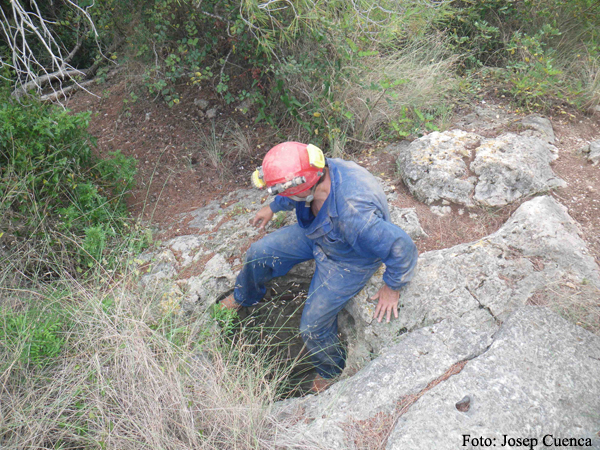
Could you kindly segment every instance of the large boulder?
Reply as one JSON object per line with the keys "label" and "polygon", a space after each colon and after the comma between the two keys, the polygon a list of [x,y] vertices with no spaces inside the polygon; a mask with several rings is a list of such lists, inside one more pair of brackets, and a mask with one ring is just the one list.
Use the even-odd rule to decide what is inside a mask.
{"label": "large boulder", "polygon": [[503,227],[493,234],[471,243],[461,244],[451,248],[424,253],[420,256],[415,278],[401,290],[399,318],[387,323],[379,323],[372,318],[377,304],[369,299],[382,285],[383,268],[370,280],[365,289],[350,301],[342,318],[342,329],[348,330],[352,340],[362,343],[364,353],[377,354],[385,347],[393,344],[400,335],[449,318],[460,320],[473,330],[494,330],[514,310],[537,299],[537,295],[550,287],[567,284],[576,288],[589,284],[600,287],[599,269],[580,236],[577,224],[567,213],[565,208],[548,195],[532,199],[520,206]]}
{"label": "large boulder", "polygon": [[459,130],[453,130],[445,133],[434,132],[413,142],[406,150],[398,155],[397,163],[400,174],[404,182],[415,197],[428,204],[442,199],[457,203],[468,205],[473,203],[471,199],[477,179],[470,171],[464,159],[468,161],[474,149],[478,148],[483,138],[475,134]]}
{"label": "large boulder", "polygon": [[404,182],[415,197],[428,204],[440,201],[447,201],[469,206],[499,207],[512,203],[517,200],[561,186],[567,185],[551,171],[550,163],[558,157],[557,148],[548,142],[554,140],[554,134],[544,126],[548,125],[539,118],[536,120],[531,119],[531,126],[536,125],[536,129],[528,129],[520,134],[506,133],[494,138],[489,138],[459,130],[454,130],[441,133],[435,132],[414,141],[406,150],[399,152],[397,163],[399,172]]}
{"label": "large boulder", "polygon": [[[479,332],[449,319],[408,334],[354,376],[338,383],[322,394],[283,402],[276,405],[279,415],[298,418],[295,428],[298,449],[307,438],[318,438],[326,449],[361,448],[361,443],[369,442],[370,448],[405,449],[443,449],[472,448],[474,438],[488,438],[500,448],[505,439],[536,438],[540,447],[544,438],[555,446],[553,438],[576,438],[582,447],[600,448],[600,395],[600,338],[568,322],[547,309],[532,306],[521,308],[507,317],[497,333]],[[470,436],[471,443],[463,445],[464,436]]]}

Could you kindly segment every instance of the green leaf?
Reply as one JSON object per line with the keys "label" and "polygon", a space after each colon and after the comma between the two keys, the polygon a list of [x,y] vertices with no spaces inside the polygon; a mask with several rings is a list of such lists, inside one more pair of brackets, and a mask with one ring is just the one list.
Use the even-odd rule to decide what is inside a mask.
{"label": "green leaf", "polygon": [[349,46],[354,53],[358,52],[359,50],[358,46],[351,40],[348,38],[346,38],[346,41]]}

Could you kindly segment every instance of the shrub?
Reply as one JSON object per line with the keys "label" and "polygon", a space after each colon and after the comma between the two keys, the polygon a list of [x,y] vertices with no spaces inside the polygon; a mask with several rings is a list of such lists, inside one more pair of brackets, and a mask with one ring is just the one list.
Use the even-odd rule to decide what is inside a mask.
{"label": "shrub", "polygon": [[19,313],[8,309],[3,309],[0,313],[0,344],[6,350],[10,349],[21,362],[27,365],[34,365],[41,367],[51,363],[60,354],[65,342],[63,335],[67,328],[67,324],[64,315],[56,311],[38,311],[31,309]]}
{"label": "shrub", "polygon": [[[179,102],[183,83],[194,89],[212,89],[226,103],[250,99],[257,111],[256,119],[283,128],[296,127],[293,138],[314,142],[325,148],[341,148],[348,134],[357,139],[367,139],[386,129],[386,124],[397,118],[403,108],[417,108],[437,116],[436,106],[444,102],[453,78],[452,69],[456,58],[446,53],[443,35],[438,43],[426,37],[432,26],[443,18],[448,8],[445,3],[411,0],[398,3],[385,0],[374,2],[316,1],[301,0],[283,4],[213,0],[201,2],[161,0],[142,10],[129,37],[131,45],[122,52],[121,60],[142,61],[144,82],[151,96],[161,97],[173,107]],[[115,25],[119,20],[117,12],[99,7],[96,11],[98,21],[106,21],[109,15]],[[111,0],[109,5],[131,15],[131,2]],[[413,83],[427,89],[420,98],[428,101],[419,105]],[[413,71],[422,63],[424,70]]]}
{"label": "shrub", "polygon": [[544,108],[558,104],[567,104],[582,108],[598,104],[600,97],[598,86],[600,4],[589,0],[525,0],[508,2],[500,0],[467,0],[455,3],[452,12],[443,23],[444,29],[449,31],[455,51],[466,54],[464,68],[467,72],[486,67],[497,67],[505,70],[496,73],[496,82],[504,85],[507,92],[521,104],[531,108]]}
{"label": "shrub", "polygon": [[[102,262],[102,254],[109,240],[123,231],[128,219],[122,195],[132,186],[136,162],[115,151],[108,160],[100,160],[93,153],[94,139],[87,131],[90,113],[72,115],[57,107],[42,104],[31,98],[18,103],[2,91],[0,103],[0,211],[2,228],[11,232],[16,239],[28,244],[39,243],[34,256],[30,251],[28,262],[41,268],[56,257],[67,267],[73,267],[73,261],[85,267],[92,258]],[[63,269],[60,264],[53,271]]]}

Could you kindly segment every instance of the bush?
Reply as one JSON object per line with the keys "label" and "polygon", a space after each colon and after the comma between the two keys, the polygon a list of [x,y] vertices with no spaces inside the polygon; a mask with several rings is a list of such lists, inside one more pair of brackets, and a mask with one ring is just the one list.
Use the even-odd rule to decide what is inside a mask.
{"label": "bush", "polygon": [[530,108],[540,109],[559,104],[566,104],[581,108],[586,108],[600,103],[599,77],[600,53],[598,30],[600,26],[600,4],[591,0],[523,0],[506,2],[502,0],[467,0],[457,2],[444,24],[444,29],[449,31],[455,51],[466,54],[464,68],[468,72],[487,67],[503,68],[501,72],[496,72],[496,82],[504,85],[506,92],[521,104]]}
{"label": "bush", "polygon": [[[376,2],[316,1],[301,0],[283,4],[213,0],[201,2],[160,0],[140,10],[128,40],[131,44],[121,53],[120,60],[142,62],[143,81],[150,95],[163,98],[171,107],[179,103],[184,83],[192,89],[212,89],[226,103],[251,99],[257,111],[257,120],[285,128],[296,127],[293,138],[313,142],[331,150],[343,147],[347,135],[360,139],[369,139],[386,130],[387,123],[397,119],[403,109],[417,109],[438,116],[437,107],[443,104],[452,85],[454,57],[445,51],[446,42],[443,36],[437,41],[426,37],[433,25],[441,20],[447,12],[446,3],[409,0],[400,3],[382,0]],[[109,0],[111,8],[96,8],[97,22],[117,24],[121,15],[131,15],[131,2]],[[426,89],[422,96],[415,88],[415,84]],[[419,120],[415,119],[411,128],[418,128]]]}
{"label": "bush", "polygon": [[61,271],[63,262],[68,269],[77,265],[80,272],[94,260],[100,261],[108,242],[124,231],[128,220],[122,195],[132,186],[136,162],[115,151],[108,160],[99,160],[93,153],[94,139],[87,131],[90,113],[72,115],[57,107],[42,104],[31,98],[18,102],[2,91],[0,102],[0,210],[2,229],[9,230],[16,240],[31,244],[40,243],[33,258],[29,255],[29,263],[40,268],[56,258],[61,261],[53,271]]}
{"label": "bush", "polygon": [[4,308],[0,313],[0,343],[3,349],[10,349],[19,360],[26,365],[34,365],[41,367],[51,363],[60,353],[65,342],[63,335],[67,327],[65,317],[58,311],[38,311],[31,309],[20,313]]}

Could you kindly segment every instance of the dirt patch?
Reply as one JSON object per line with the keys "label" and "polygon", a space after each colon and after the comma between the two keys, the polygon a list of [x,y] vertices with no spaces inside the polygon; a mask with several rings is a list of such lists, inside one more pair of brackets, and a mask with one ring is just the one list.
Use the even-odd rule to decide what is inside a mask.
{"label": "dirt patch", "polygon": [[584,156],[580,150],[588,142],[600,139],[600,116],[594,117],[578,116],[574,119],[568,120],[564,119],[553,121],[554,128],[558,141],[555,145],[559,148],[559,157],[553,168],[556,174],[567,182],[567,186],[556,190],[552,195],[561,203],[567,207],[569,215],[580,224],[583,237],[596,261],[600,266],[600,166],[593,166]]}
{"label": "dirt patch", "polygon": [[[225,105],[217,98],[197,89],[188,89],[181,97],[181,102],[171,108],[159,99],[146,98],[132,86],[125,75],[120,75],[109,84],[94,85],[91,91],[97,98],[82,91],[75,94],[65,105],[74,112],[92,111],[90,131],[97,139],[100,157],[117,150],[138,160],[137,184],[127,199],[128,207],[133,214],[162,228],[172,224],[177,215],[199,208],[240,188],[250,188],[250,176],[266,152],[275,142],[275,133],[269,126],[255,125],[251,113],[244,114],[232,105]],[[217,107],[216,119],[209,119],[194,102],[200,99],[207,100],[210,108]],[[211,156],[201,136],[212,136],[213,122],[218,153]],[[245,148],[240,148],[233,133],[227,130],[233,130],[246,136],[248,144]],[[182,227],[169,238],[189,232],[186,227]],[[131,92],[140,94],[132,97]]]}
{"label": "dirt patch", "polygon": [[[110,84],[95,86],[92,91],[97,98],[83,92],[76,93],[66,105],[74,111],[93,111],[90,130],[98,139],[98,149],[101,155],[117,150],[138,160],[137,186],[128,198],[130,212],[165,230],[158,238],[167,239],[197,232],[183,224],[172,226],[179,215],[201,207],[240,188],[250,188],[249,177],[270,147],[279,141],[273,129],[255,125],[252,109],[245,115],[232,105],[225,105],[216,97],[204,91],[190,89],[181,96],[181,103],[170,108],[160,100],[140,97],[133,103],[130,93],[135,89],[125,76],[121,75]],[[452,213],[445,216],[434,215],[428,206],[414,199],[398,175],[394,156],[385,152],[386,142],[380,142],[375,145],[355,144],[354,152],[349,158],[392,184],[398,194],[395,206],[415,208],[422,226],[429,237],[416,240],[416,245],[421,253],[479,239],[496,231],[518,207],[518,203],[499,209],[468,208],[450,203]],[[560,157],[554,164],[554,171],[569,184],[566,188],[559,189],[552,194],[567,207],[571,216],[581,224],[584,237],[596,259],[600,264],[600,168],[591,166],[578,150],[587,142],[600,138],[599,117],[593,118],[567,113],[556,118],[550,117],[554,125]],[[217,116],[213,121],[222,146],[222,167],[215,168],[201,142],[201,134],[209,135],[213,124],[193,101],[207,100],[210,108],[217,107]],[[233,122],[245,133],[249,147],[242,153],[235,149],[234,138],[223,131]],[[487,103],[512,114],[525,117],[501,98],[487,98]],[[473,130],[484,136],[490,130]]]}

